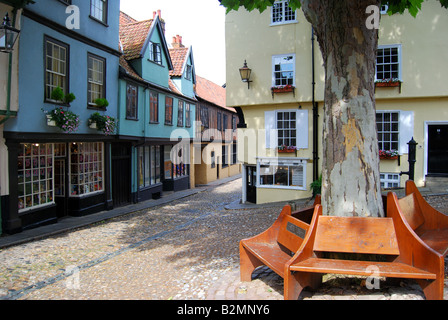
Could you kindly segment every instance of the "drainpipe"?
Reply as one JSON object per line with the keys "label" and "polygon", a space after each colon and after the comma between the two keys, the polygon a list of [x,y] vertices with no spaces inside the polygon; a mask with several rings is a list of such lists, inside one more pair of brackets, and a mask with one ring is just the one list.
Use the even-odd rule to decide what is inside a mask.
{"label": "drainpipe", "polygon": [[312,94],[313,116],[313,181],[318,179],[319,175],[319,171],[318,162],[319,159],[318,154],[318,116],[319,118],[318,111],[318,104],[315,100],[315,69],[314,38],[314,31],[313,26],[311,30],[312,60]]}

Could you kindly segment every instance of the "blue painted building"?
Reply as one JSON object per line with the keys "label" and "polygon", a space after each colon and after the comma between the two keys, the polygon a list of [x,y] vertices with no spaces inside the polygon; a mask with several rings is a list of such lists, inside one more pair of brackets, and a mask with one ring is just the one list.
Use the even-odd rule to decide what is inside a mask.
{"label": "blue painted building", "polygon": [[[112,167],[112,150],[115,143],[115,136],[90,127],[89,118],[93,113],[118,118],[119,30],[119,1],[89,0],[40,0],[24,7],[20,23],[21,32],[19,43],[19,111],[16,117],[9,120],[4,126],[4,136],[8,150],[9,174],[9,194],[6,207],[2,212],[3,232],[12,233],[45,224],[56,222],[58,218],[68,215],[81,216],[113,207],[111,171]],[[46,117],[55,110],[62,111],[64,116],[74,114],[76,131],[62,123]]]}
{"label": "blue painted building", "polygon": [[[153,19],[142,21],[135,20],[124,13],[120,14],[120,39],[123,55],[120,60],[119,103],[119,122],[118,135],[122,148],[116,150],[116,155],[122,159],[121,172],[126,174],[129,178],[121,178],[125,181],[117,192],[116,199],[124,204],[130,201],[136,202],[159,197],[166,191],[174,191],[186,189],[191,186],[190,175],[191,143],[194,136],[194,124],[196,108],[194,66],[191,48],[187,50],[191,54],[182,56],[181,61],[171,55],[165,36],[165,24],[160,12],[154,12]],[[189,66],[185,73],[173,75],[178,63]]]}

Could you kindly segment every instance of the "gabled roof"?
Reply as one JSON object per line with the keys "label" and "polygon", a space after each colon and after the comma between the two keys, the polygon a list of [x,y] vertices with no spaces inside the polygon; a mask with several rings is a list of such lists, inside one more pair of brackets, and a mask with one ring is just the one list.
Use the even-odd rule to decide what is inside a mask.
{"label": "gabled roof", "polygon": [[226,89],[218,85],[211,81],[196,75],[196,96],[200,99],[207,101],[217,106],[232,112],[236,112],[234,108],[228,107],[226,105]]}
{"label": "gabled roof", "polygon": [[120,40],[123,48],[123,52],[126,60],[138,59],[143,57],[145,50],[147,50],[150,40],[154,31],[158,29],[162,41],[161,45],[163,50],[166,54],[169,70],[172,70],[173,66],[164,34],[161,22],[157,14],[154,19],[152,19],[141,21],[137,21],[124,13],[120,13]]}

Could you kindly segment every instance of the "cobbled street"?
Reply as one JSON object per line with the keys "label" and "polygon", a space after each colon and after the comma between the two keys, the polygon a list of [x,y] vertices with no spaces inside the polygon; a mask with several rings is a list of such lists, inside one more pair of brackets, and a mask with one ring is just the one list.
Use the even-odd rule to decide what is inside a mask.
{"label": "cobbled street", "polygon": [[228,183],[166,205],[136,212],[88,227],[45,239],[5,249],[0,251],[0,297],[12,299],[205,299],[208,291],[224,274],[237,268],[239,263],[238,246],[239,240],[260,232],[270,226],[279,214],[279,208],[240,210],[226,210],[224,206],[240,199],[241,193],[241,178]]}
{"label": "cobbled street", "polygon": [[[238,299],[283,299],[283,280],[265,267],[254,272],[256,280],[249,283],[239,282],[239,256],[238,245],[240,240],[259,233],[271,225],[280,213],[281,206],[251,209],[227,210],[225,206],[239,201],[241,194],[241,178],[216,187],[209,187],[204,191],[168,204],[132,213],[87,227],[39,240],[0,250],[0,299],[42,300],[129,299],[169,300]],[[335,279],[316,293],[305,294],[305,299],[424,299],[421,290],[413,284],[400,283],[396,286],[382,285],[382,290],[373,293],[356,285]],[[441,204],[446,203],[446,197],[432,197],[432,204],[442,211]]]}

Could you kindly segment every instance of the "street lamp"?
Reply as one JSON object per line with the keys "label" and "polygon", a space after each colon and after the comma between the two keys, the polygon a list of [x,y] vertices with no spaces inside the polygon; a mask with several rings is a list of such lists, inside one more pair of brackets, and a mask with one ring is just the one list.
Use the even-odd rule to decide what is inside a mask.
{"label": "street lamp", "polygon": [[248,68],[246,60],[245,61],[243,67],[239,69],[239,70],[241,77],[242,81],[248,83],[248,90],[250,87],[250,81],[251,71],[253,71],[249,68]]}
{"label": "street lamp", "polygon": [[10,19],[7,12],[4,18],[3,22],[0,26],[0,52],[2,52],[9,53],[13,51],[13,48],[16,41],[20,32],[21,31],[11,26],[10,21]]}

